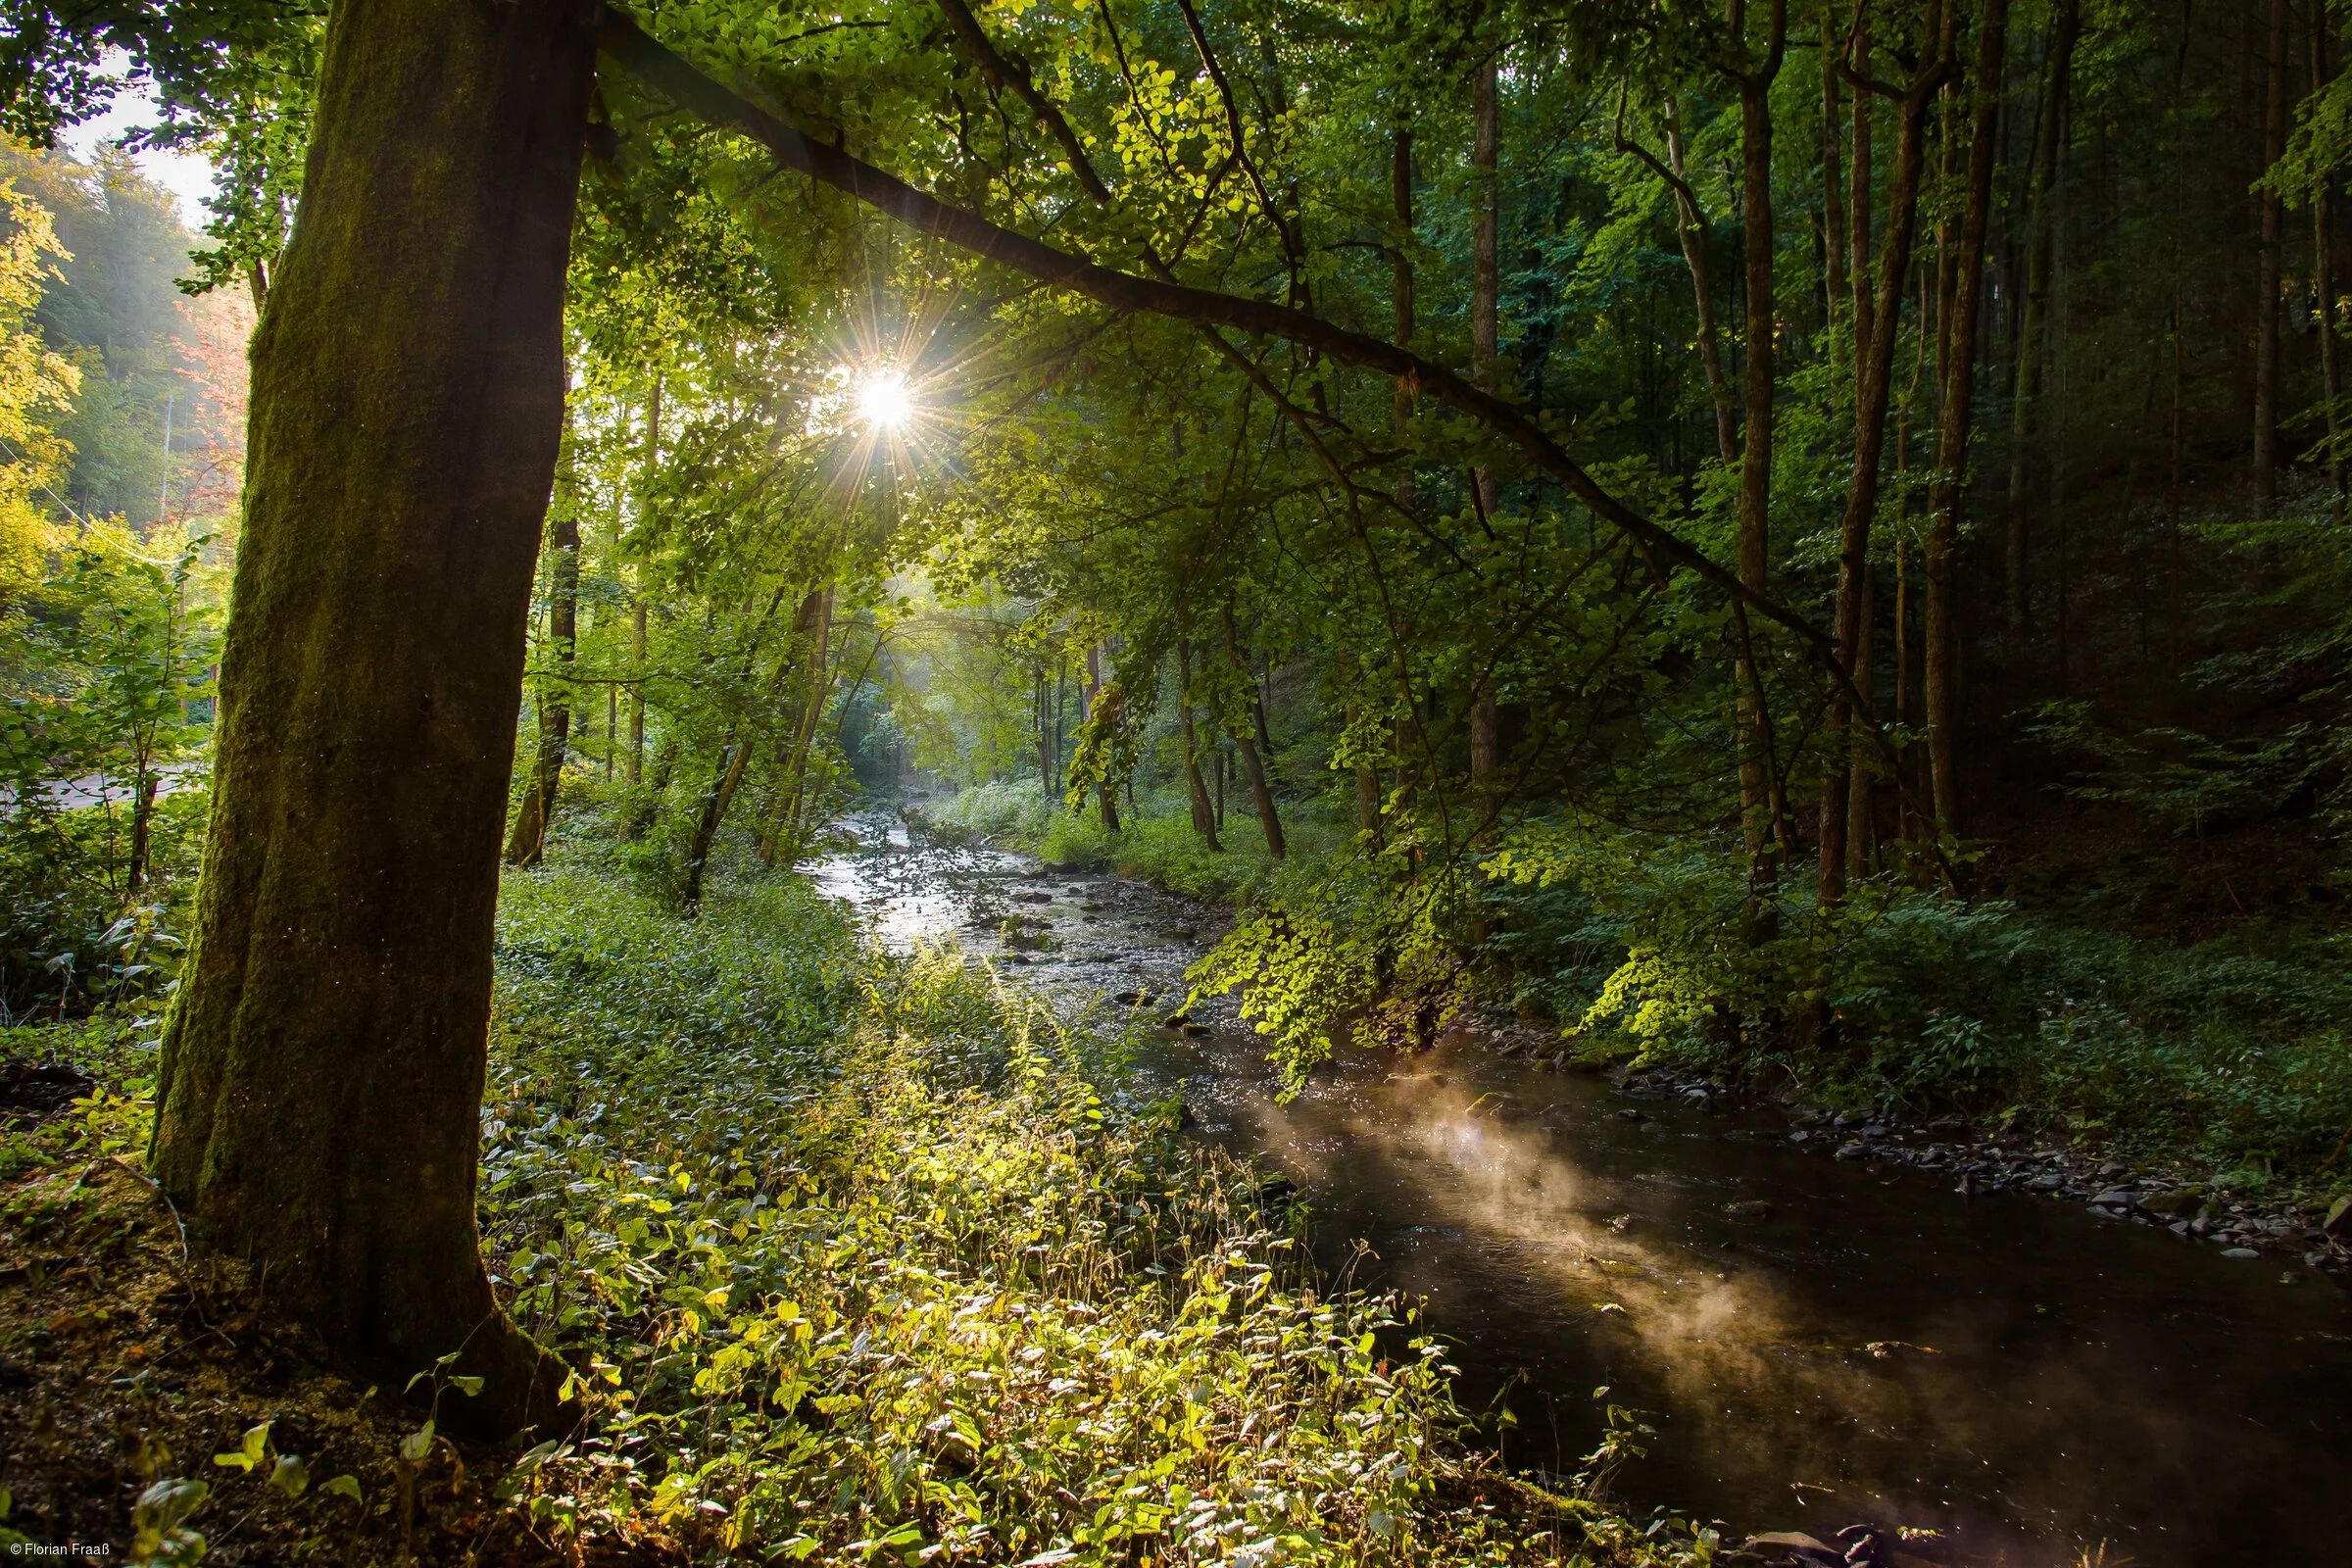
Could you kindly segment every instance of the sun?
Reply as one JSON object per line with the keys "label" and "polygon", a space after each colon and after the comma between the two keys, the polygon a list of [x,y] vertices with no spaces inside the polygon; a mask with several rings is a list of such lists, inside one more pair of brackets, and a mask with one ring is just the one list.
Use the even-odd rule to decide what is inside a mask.
{"label": "sun", "polygon": [[860,420],[877,431],[894,431],[906,424],[912,416],[914,410],[913,398],[904,374],[895,370],[874,370],[861,377],[856,386],[856,412]]}

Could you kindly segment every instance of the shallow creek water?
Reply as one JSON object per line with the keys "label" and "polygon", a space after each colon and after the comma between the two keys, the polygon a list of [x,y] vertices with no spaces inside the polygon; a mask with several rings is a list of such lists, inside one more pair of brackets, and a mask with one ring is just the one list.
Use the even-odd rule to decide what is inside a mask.
{"label": "shallow creek water", "polygon": [[[1201,1135],[1292,1176],[1313,1203],[1319,1246],[1332,1260],[1366,1243],[1355,1280],[1422,1296],[1475,1404],[1501,1396],[1515,1415],[1505,1456],[1548,1470],[1570,1469],[1598,1433],[1593,1389],[1644,1411],[1658,1433],[1617,1485],[1623,1497],[1756,1530],[1833,1531],[1860,1520],[1932,1532],[1907,1547],[1926,1561],[2059,1566],[2098,1543],[2137,1566],[2352,1563],[2352,1302],[2325,1276],[2268,1255],[2253,1263],[2053,1200],[2009,1193],[1965,1199],[1947,1174],[1841,1162],[1790,1140],[1784,1116],[1629,1099],[1598,1079],[1527,1067],[1470,1040],[1414,1058],[1348,1052],[1285,1105],[1255,1044],[1226,1007],[1197,1014],[1207,1036],[1159,1029],[1139,1067],[1146,1089],[1181,1092]],[[868,822],[868,848],[817,865],[819,887],[852,903],[885,946],[951,938],[1011,978],[1072,1005],[1134,990],[1159,994],[1153,1022],[1183,999],[1182,969],[1204,946],[1206,912],[1132,881],[1046,873],[1033,859],[991,851],[915,850]]]}

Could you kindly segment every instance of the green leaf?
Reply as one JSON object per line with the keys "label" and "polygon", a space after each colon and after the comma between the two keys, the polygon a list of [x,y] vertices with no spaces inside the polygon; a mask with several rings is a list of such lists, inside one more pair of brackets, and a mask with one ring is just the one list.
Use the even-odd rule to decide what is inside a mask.
{"label": "green leaf", "polygon": [[564,1446],[562,1440],[548,1440],[535,1446],[520,1456],[514,1467],[514,1473],[524,1473],[537,1467],[555,1455]]}
{"label": "green leaf", "polygon": [[356,1502],[364,1502],[362,1490],[355,1476],[347,1473],[333,1477],[321,1486],[322,1494],[337,1494],[347,1496]]}
{"label": "green leaf", "polygon": [[413,1464],[421,1461],[430,1450],[435,1432],[435,1422],[428,1418],[420,1428],[404,1438],[399,1448],[400,1458]]}
{"label": "green leaf", "polygon": [[281,1453],[277,1458],[269,1480],[270,1486],[290,1498],[300,1497],[310,1486],[310,1478],[306,1463],[299,1455]]}
{"label": "green leaf", "polygon": [[205,1482],[179,1478],[165,1478],[154,1483],[143,1492],[134,1507],[134,1526],[144,1535],[151,1532],[159,1537],[176,1528],[210,1495],[211,1487]]}
{"label": "green leaf", "polygon": [[468,1396],[478,1396],[485,1384],[485,1378],[481,1376],[469,1376],[458,1377],[454,1376],[449,1379],[450,1386]]}

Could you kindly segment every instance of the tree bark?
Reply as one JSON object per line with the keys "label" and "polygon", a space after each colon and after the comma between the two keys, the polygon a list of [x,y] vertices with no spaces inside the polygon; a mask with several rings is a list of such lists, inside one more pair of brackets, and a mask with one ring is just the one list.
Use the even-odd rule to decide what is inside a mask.
{"label": "tree bark", "polygon": [[[626,780],[633,786],[642,783],[646,725],[646,706],[643,671],[648,653],[648,612],[640,566],[638,588],[632,608],[631,657],[634,678],[631,684],[632,703],[629,726],[629,756]],[[641,520],[649,500],[659,461],[663,389],[662,373],[658,368],[648,398],[646,458],[639,505]]]}
{"label": "tree bark", "polygon": [[[2332,268],[2333,171],[2328,169],[2317,182],[2313,195],[2313,266],[2314,291],[2319,308],[2320,353],[2334,514],[2341,520],[2348,484],[2342,410],[2343,380]],[[2325,91],[2332,76],[2331,46],[2327,6],[2315,3],[2308,6],[2308,49],[2313,94]]]}
{"label": "tree bark", "polygon": [[1825,6],[1821,21],[1823,142],[1822,146],[1823,240],[1825,261],[1824,297],[1825,320],[1835,360],[1836,325],[1840,313],[1849,311],[1851,302],[1845,263],[1846,221],[1840,187],[1844,179],[1840,136],[1843,120],[1841,79],[1831,64],[1841,45],[1837,30],[1837,9]]}
{"label": "tree bark", "polygon": [[2017,351],[2012,416],[2007,527],[2004,556],[2008,628],[2012,639],[2022,640],[2030,622],[2029,523],[2026,508],[2028,469],[2036,402],[2040,396],[2053,235],[2053,190],[2059,159],[2064,158],[2071,102],[2071,68],[2080,30],[2080,0],[2059,0],[2043,71],[2030,176],[2029,237],[2022,321]]}
{"label": "tree bark", "polygon": [[[1270,856],[1278,860],[1287,855],[1287,842],[1269,786],[1258,746],[1250,733],[1237,731],[1233,737],[1242,759]],[[1240,650],[1236,624],[1229,605],[1220,609],[1221,627],[1230,663],[1250,689],[1254,730],[1263,731],[1262,709],[1258,705],[1254,682]]]}
{"label": "tree bark", "polygon": [[[1888,185],[1885,244],[1873,288],[1865,298],[1863,267],[1856,266],[1856,362],[1855,448],[1841,530],[1835,636],[1854,699],[1834,693],[1826,716],[1824,737],[1830,764],[1824,771],[1820,836],[1820,904],[1826,908],[1843,898],[1848,868],[1848,802],[1860,734],[1848,742],[1847,730],[1870,725],[1868,666],[1863,662],[1870,566],[1869,544],[1877,511],[1900,311],[1916,233],[1918,196],[1924,172],[1928,113],[1947,72],[1951,36],[1941,0],[1930,0],[1927,21],[1936,37],[1935,57],[1924,61],[1897,105],[1895,165]],[[1867,110],[1858,102],[1854,145],[1857,170],[1867,163]],[[1863,207],[1853,220],[1857,260],[1868,241],[1868,210]],[[1857,178],[1857,201],[1867,193]]]}
{"label": "tree bark", "polygon": [[1963,820],[1957,764],[1958,635],[1956,566],[1960,514],[1965,500],[1976,353],[1981,320],[1985,249],[2005,60],[2007,0],[1983,0],[1977,26],[1977,52],[1971,79],[1973,102],[1966,195],[1958,235],[1958,252],[1931,502],[1933,514],[1927,547],[1924,617],[1924,704],[1936,832],[1947,837],[1962,832]]}
{"label": "tree bark", "polygon": [[[1868,875],[1875,850],[1872,800],[1874,777],[1867,749],[1857,735],[1848,750],[1849,761],[1845,776],[1845,799],[1833,802],[1825,791],[1825,805],[1843,810],[1843,842],[1847,881]],[[1859,612],[1854,637],[1855,683],[1861,697],[1860,721],[1866,723],[1876,720],[1875,658],[1876,567],[1866,558],[1863,565]]]}
{"label": "tree bark", "polygon": [[1665,131],[1669,167],[1676,180],[1673,190],[1678,214],[1678,236],[1692,283],[1698,351],[1716,426],[1718,457],[1728,466],[1738,462],[1737,424],[1734,404],[1722,359],[1719,328],[1715,318],[1707,222],[1688,182],[1687,150],[1682,128],[1682,108],[1679,99],[1669,99],[1666,107]]}
{"label": "tree bark", "polygon": [[[1489,392],[1497,390],[1499,288],[1498,246],[1498,52],[1490,52],[1479,65],[1473,90],[1473,176],[1474,198],[1472,303],[1471,307],[1473,382]],[[1472,697],[1469,718],[1470,775],[1479,816],[1484,819],[1499,767],[1499,710],[1492,679],[1482,679]],[[1481,465],[1474,474],[1483,515],[1491,518],[1496,510],[1498,486],[1491,469]]]}
{"label": "tree bark", "polygon": [[1183,761],[1187,780],[1192,825],[1211,853],[1223,853],[1217,834],[1217,813],[1199,766],[1197,738],[1190,692],[1192,671],[1190,640],[1178,639],[1178,710]]}
{"label": "tree bark", "polygon": [[142,761],[135,775],[131,795],[130,839],[125,878],[125,891],[133,897],[144,890],[147,880],[151,851],[153,815],[160,781],[158,775]]}
{"label": "tree bark", "polygon": [[[1471,332],[1473,382],[1492,393],[1498,355],[1498,157],[1497,60],[1492,51],[1478,64],[1473,86],[1473,145],[1472,168],[1473,213]],[[1491,491],[1492,481],[1483,467],[1479,471],[1482,491]]]}
{"label": "tree bark", "polygon": [[1033,679],[1033,710],[1036,733],[1035,751],[1040,772],[1042,790],[1051,797],[1055,783],[1053,753],[1050,709],[1045,678],[1042,674]]}
{"label": "tree bark", "polygon": [[[1853,96],[1847,211],[1849,225],[1848,247],[1853,388],[1858,412],[1864,395],[1865,365],[1875,330],[1872,265],[1873,245],[1872,215],[1876,205],[1874,158],[1875,149],[1873,93],[1857,86]],[[1857,75],[1870,76],[1872,57],[1868,12],[1860,11],[1854,31],[1851,64]]]}
{"label": "tree bark", "polygon": [[[1737,540],[1739,581],[1751,595],[1762,596],[1767,578],[1776,377],[1771,88],[1782,63],[1786,42],[1786,9],[1774,5],[1763,65],[1739,76],[1742,130],[1743,282],[1745,295],[1742,449]],[[1770,775],[1769,714],[1762,704],[1761,672],[1750,636],[1741,636],[1736,718],[1743,732],[1740,775],[1743,826],[1750,866],[1750,935],[1764,935],[1787,844],[1787,827]]]}
{"label": "tree bark", "polygon": [[[1391,251],[1394,342],[1400,349],[1410,350],[1414,329],[1415,303],[1412,248],[1415,244],[1412,137],[1410,129],[1401,125],[1394,134],[1392,150],[1392,197],[1396,235]],[[1416,387],[1411,376],[1398,376],[1395,383],[1394,426],[1401,444],[1411,422]],[[1409,458],[1400,465],[1395,490],[1399,506],[1410,506],[1413,489],[1412,466]]]}
{"label": "tree bark", "polygon": [[249,480],[222,674],[215,795],[191,957],[164,1038],[152,1167],[197,1239],[267,1267],[270,1300],[306,1318],[337,1353],[391,1384],[456,1350],[456,1371],[487,1379],[481,1396],[443,1404],[445,1420],[489,1431],[554,1422],[562,1367],[502,1316],[479,1254],[474,1203],[501,829],[510,791],[531,582],[564,417],[563,303],[594,52],[592,7],[569,0],[344,0],[327,26],[301,214],[254,344]]}
{"label": "tree bark", "polygon": [[[784,648],[778,653],[770,679],[729,725],[720,746],[718,765],[688,842],[680,902],[687,913],[696,911],[703,892],[709,857],[715,848],[717,834],[748,772],[751,758],[773,729],[768,722],[776,697],[796,665],[796,659],[814,637],[821,652],[824,630],[818,618],[825,613],[826,598],[821,589],[805,593]],[[760,648],[774,615],[788,594],[788,588],[777,587],[744,656],[741,679],[749,683],[757,672]],[[795,763],[790,736],[778,749],[781,768],[789,778]],[[766,829],[760,829],[756,849],[772,865],[774,852]],[[779,800],[778,809],[792,822],[795,810],[788,794]],[[791,735],[799,734],[797,720]]]}
{"label": "tree bark", "polygon": [[506,854],[507,864],[518,867],[534,866],[542,860],[546,828],[551,821],[567,754],[571,719],[569,672],[575,658],[580,543],[575,499],[566,483],[558,483],[564,514],[554,525],[550,567],[549,647],[558,667],[554,679],[543,686],[538,700],[539,735],[531,781],[517,811]]}
{"label": "tree bark", "polygon": [[[2258,192],[2260,245],[2257,284],[2253,453],[2258,516],[2276,516],[2278,498],[2278,408],[2280,377],[2280,295],[2284,276],[2283,201],[2276,191],[2264,186]],[[2269,0],[2263,161],[2265,172],[2276,167],[2285,151],[2287,117],[2288,0]]]}
{"label": "tree bark", "polygon": [[689,840],[680,898],[681,906],[689,915],[697,910],[704,892],[708,860],[715,845],[716,836],[747,772],[749,760],[755,748],[754,740],[733,729],[723,743],[720,761]]}

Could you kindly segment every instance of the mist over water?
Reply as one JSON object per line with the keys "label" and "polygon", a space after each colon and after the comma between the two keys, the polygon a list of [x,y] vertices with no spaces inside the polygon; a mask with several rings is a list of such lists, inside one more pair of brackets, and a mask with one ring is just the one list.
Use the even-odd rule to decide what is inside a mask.
{"label": "mist over water", "polygon": [[[2352,1302],[2325,1276],[2275,1257],[2240,1263],[2150,1228],[2093,1217],[2078,1204],[2013,1194],[1962,1198],[1949,1175],[1837,1161],[1788,1143],[1787,1121],[1768,1111],[1719,1112],[1621,1095],[1596,1078],[1530,1069],[1467,1040],[1413,1058],[1349,1051],[1284,1104],[1254,1040],[1228,1023],[1200,1039],[1165,1030],[1138,1073],[1184,1096],[1200,1134],[1297,1180],[1313,1205],[1318,1248],[1335,1266],[1366,1245],[1354,1278],[1423,1297],[1474,1407],[1499,1398],[1517,1418],[1501,1440],[1514,1462],[1565,1472],[1599,1435],[1598,1386],[1658,1429],[1617,1486],[1624,1499],[1758,1529],[1831,1531],[1860,1520],[1937,1533],[1913,1544],[1929,1560],[2058,1565],[2098,1542],[2139,1566],[2352,1560]],[[888,849],[875,825],[871,851],[829,858],[814,870],[821,888],[854,904],[887,946],[953,937],[1016,979],[1074,1004],[1136,989],[1161,996],[1152,1019],[1181,1001],[1198,909],[1132,883],[1040,875],[1033,861],[997,852]]]}

